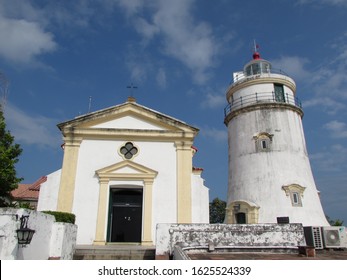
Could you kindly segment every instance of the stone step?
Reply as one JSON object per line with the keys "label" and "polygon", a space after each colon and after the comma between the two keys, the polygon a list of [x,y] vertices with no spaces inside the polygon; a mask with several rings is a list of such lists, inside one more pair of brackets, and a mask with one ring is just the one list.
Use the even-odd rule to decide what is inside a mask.
{"label": "stone step", "polygon": [[155,260],[155,247],[135,246],[130,245],[128,246],[78,246],[75,251],[73,259],[76,260]]}

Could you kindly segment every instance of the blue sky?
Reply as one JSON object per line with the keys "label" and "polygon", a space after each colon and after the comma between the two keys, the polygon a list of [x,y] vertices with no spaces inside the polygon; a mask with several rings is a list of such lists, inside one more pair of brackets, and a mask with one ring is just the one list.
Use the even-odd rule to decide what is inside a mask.
{"label": "blue sky", "polygon": [[138,87],[133,93],[139,103],[184,121],[201,129],[194,145],[199,149],[194,159],[195,166],[204,168],[203,176],[210,191],[210,198],[218,197],[225,200],[227,193],[227,129],[223,123],[224,115],[223,110],[226,105],[225,92],[231,80],[232,72],[239,71],[251,58],[254,38],[259,45],[262,57],[272,62],[273,66],[283,70],[296,80],[297,86],[297,95],[303,103],[305,113],[303,120],[307,145],[316,182],[326,214],[332,218],[347,220],[347,0],[270,0],[266,1],[208,0],[177,0],[173,1],[155,0],[81,0],[69,1],[27,0],[1,0],[0,5],[0,69],[10,82],[5,111],[7,126],[23,149],[17,168],[18,175],[24,178],[24,183],[29,183],[60,168],[63,154],[61,149],[62,139],[56,124],[88,112],[90,95],[92,111],[123,103],[131,93],[126,87],[132,83]]}

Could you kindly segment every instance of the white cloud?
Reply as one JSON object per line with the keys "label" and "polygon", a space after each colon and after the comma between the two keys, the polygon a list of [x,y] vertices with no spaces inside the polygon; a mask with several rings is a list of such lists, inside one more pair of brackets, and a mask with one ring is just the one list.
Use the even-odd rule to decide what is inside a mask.
{"label": "white cloud", "polygon": [[208,127],[203,127],[205,128],[201,128],[200,133],[201,131],[201,135],[205,137],[210,138],[218,142],[221,142],[226,143],[228,137],[227,130],[225,129],[219,129]]}
{"label": "white cloud", "polygon": [[342,172],[346,170],[347,166],[347,148],[339,144],[335,144],[337,145],[332,145],[329,149],[325,149],[319,152],[310,155],[310,158],[312,161],[313,166],[314,170],[326,172]]}
{"label": "white cloud", "polygon": [[126,66],[128,69],[130,73],[132,82],[138,82],[136,83],[142,82],[147,79],[147,76],[152,75],[153,71],[153,65],[146,54],[142,52],[139,52],[135,53],[130,47],[130,49],[125,59],[126,61]]}
{"label": "white cloud", "polygon": [[28,1],[5,1],[0,3],[0,32],[1,36],[0,45],[0,56],[10,62],[13,62],[17,64],[35,64],[39,55],[51,52],[56,50],[57,46],[52,33],[45,31],[44,26],[45,26],[44,13],[40,10],[34,8]]}
{"label": "white cloud", "polygon": [[143,18],[139,18],[135,20],[135,27],[136,31],[142,35],[145,39],[146,41],[150,40],[159,32],[159,28],[156,26],[151,24]]}
{"label": "white cloud", "polygon": [[224,107],[226,104],[226,99],[224,95],[222,94],[218,94],[208,93],[204,98],[203,102],[201,104],[202,108],[212,108]]}
{"label": "white cloud", "polygon": [[347,125],[346,123],[335,120],[332,121],[324,125],[324,128],[331,132],[331,136],[334,138],[347,138]]}
{"label": "white cloud", "polygon": [[325,97],[315,96],[314,98],[307,100],[303,101],[302,104],[303,108],[316,107],[320,107],[325,112],[329,114],[330,115],[334,115],[340,111],[345,109],[346,107],[347,106],[343,103],[335,100],[329,97]]}
{"label": "white cloud", "polygon": [[43,116],[37,115],[30,116],[25,112],[14,106],[10,104],[6,105],[5,115],[7,126],[11,133],[15,138],[16,143],[22,144],[36,145],[43,148],[55,148],[59,147],[61,139],[59,132],[56,128],[57,121]]}
{"label": "white cloud", "polygon": [[7,18],[20,20],[18,19],[23,19],[30,22],[39,22],[41,26],[42,25],[46,25],[48,21],[48,19],[46,18],[44,10],[37,8],[32,5],[30,0],[29,1],[15,0],[3,0],[1,1],[0,2],[0,14]]}
{"label": "white cloud", "polygon": [[164,52],[169,55],[177,59],[191,70],[195,81],[199,84],[203,84],[208,80],[209,76],[208,69],[214,65],[214,58],[218,51],[218,44],[214,39],[210,25],[204,22],[196,22],[190,12],[193,1],[181,1],[159,1],[158,9],[153,18],[153,22],[159,27],[163,36]]}
{"label": "white cloud", "polygon": [[290,76],[294,78],[294,80],[304,80],[308,78],[312,73],[305,69],[305,65],[309,63],[308,59],[296,56],[283,56],[278,59],[275,59],[271,61],[272,64],[274,68],[280,69],[282,70]]}
{"label": "white cloud", "polygon": [[140,0],[107,0],[109,1],[105,1],[107,5],[112,5],[115,3],[116,3],[123,8],[126,12],[127,16],[131,16],[137,13],[141,10],[144,5],[144,2],[146,1]]}
{"label": "white cloud", "polygon": [[322,109],[328,114],[333,115],[346,109],[347,91],[347,82],[346,78],[347,66],[347,47],[346,43],[347,33],[335,39],[335,44],[331,44],[332,51],[330,52],[332,56],[320,61],[320,64],[313,68],[307,59],[295,57],[289,58],[282,58],[276,61],[277,64],[287,65],[284,71],[288,72],[294,79],[304,84],[298,90],[303,93],[301,98],[310,98],[303,102],[303,107],[316,107]]}
{"label": "white cloud", "polygon": [[46,32],[36,23],[23,20],[6,19],[6,18],[0,16],[0,33],[3,39],[0,42],[0,55],[10,62],[21,63],[27,64],[35,61],[37,56],[45,53],[54,51],[57,46],[51,33]]}
{"label": "white cloud", "polygon": [[166,88],[166,84],[167,82],[166,77],[166,73],[164,69],[162,68],[160,68],[157,73],[156,79],[157,83],[158,84],[160,88]]}
{"label": "white cloud", "polygon": [[307,4],[318,4],[322,5],[325,4],[337,6],[342,6],[347,5],[347,0],[298,0],[298,2],[296,3],[304,5]]}
{"label": "white cloud", "polygon": [[[159,46],[165,55],[175,58],[191,70],[194,81],[198,84],[205,84],[211,75],[209,71],[214,65],[216,56],[220,47],[217,41],[214,37],[210,25],[204,22],[197,22],[190,11],[194,0],[182,0],[170,1],[156,0],[147,2],[145,7],[138,4],[133,6],[127,3],[132,1],[116,1],[120,6],[126,10],[127,14],[132,16],[134,27],[137,32],[147,41],[153,40],[156,36],[159,41]],[[149,21],[139,16],[135,13],[141,8],[147,8],[151,15]]]}

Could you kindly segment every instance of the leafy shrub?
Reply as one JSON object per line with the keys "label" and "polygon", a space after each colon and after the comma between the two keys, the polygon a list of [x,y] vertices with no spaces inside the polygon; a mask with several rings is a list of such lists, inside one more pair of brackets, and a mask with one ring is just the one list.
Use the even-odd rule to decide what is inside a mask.
{"label": "leafy shrub", "polygon": [[55,211],[42,211],[43,213],[53,215],[55,218],[57,223],[58,222],[69,223],[74,224],[75,222],[75,215],[71,213]]}

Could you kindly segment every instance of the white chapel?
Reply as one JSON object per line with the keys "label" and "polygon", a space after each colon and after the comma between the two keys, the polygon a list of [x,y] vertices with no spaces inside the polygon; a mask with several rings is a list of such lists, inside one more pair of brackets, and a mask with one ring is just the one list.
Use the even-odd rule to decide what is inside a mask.
{"label": "white chapel", "polygon": [[75,213],[78,228],[77,245],[104,245],[108,243],[139,243],[143,245],[155,245],[156,225],[160,223],[209,223],[209,191],[201,177],[202,169],[193,167],[193,157],[197,150],[193,145],[194,140],[198,133],[198,129],[181,121],[136,103],[135,99],[130,97],[125,103],[84,115],[57,125],[63,136],[64,157],[61,169],[47,176],[47,181],[41,185],[37,211],[52,210]]}

